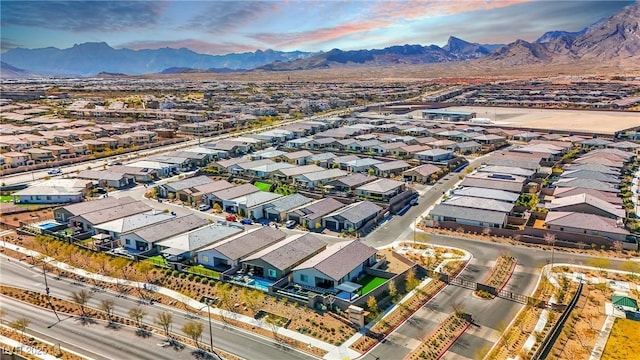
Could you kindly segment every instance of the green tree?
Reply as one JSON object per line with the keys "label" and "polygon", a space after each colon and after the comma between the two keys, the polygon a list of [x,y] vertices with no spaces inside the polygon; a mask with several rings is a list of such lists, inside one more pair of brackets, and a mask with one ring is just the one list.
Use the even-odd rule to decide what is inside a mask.
{"label": "green tree", "polygon": [[374,314],[374,318],[375,316],[376,318],[379,313],[379,311],[377,301],[375,297],[373,296],[369,296],[369,297],[367,300],[367,307],[372,314]]}
{"label": "green tree", "polygon": [[388,288],[389,294],[390,297],[392,302],[395,302],[397,299],[398,295],[397,288],[394,281],[393,280],[389,280]]}
{"label": "green tree", "polygon": [[415,269],[413,267],[408,270],[408,272],[406,278],[406,291],[410,291],[414,289],[419,285],[419,281],[416,277]]}
{"label": "green tree", "polygon": [[111,322],[112,318],[111,320],[112,313],[114,306],[114,301],[110,299],[104,299],[106,300],[101,300],[100,305],[100,309],[106,313],[107,315],[108,321]]}

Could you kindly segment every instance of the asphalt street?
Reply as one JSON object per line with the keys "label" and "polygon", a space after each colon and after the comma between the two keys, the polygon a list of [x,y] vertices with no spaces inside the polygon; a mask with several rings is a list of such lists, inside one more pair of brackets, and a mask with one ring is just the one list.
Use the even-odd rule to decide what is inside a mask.
{"label": "asphalt street", "polygon": [[[76,283],[64,278],[59,279],[49,274],[47,281],[52,296],[71,300],[72,293],[84,289],[91,292],[92,296],[87,305],[94,308],[99,308],[100,300],[109,299],[114,301],[114,314],[128,317],[128,310],[137,306],[141,306],[147,314],[142,321],[148,324],[152,323],[157,314],[163,311],[170,311],[174,314],[172,327],[174,332],[181,333],[182,326],[188,321],[194,319],[193,315],[176,309],[158,304],[150,305],[141,302],[137,297],[118,297],[116,293],[102,290],[95,291],[91,283]],[[277,348],[273,341],[238,329],[227,327],[220,323],[213,321],[213,338],[214,346],[247,359],[281,359],[285,360],[312,359],[314,358],[299,352]],[[2,256],[2,266],[1,283],[12,286],[20,287],[45,293],[44,277],[41,268],[35,268],[14,260],[9,261]],[[126,348],[131,339],[120,339],[117,332],[105,332],[103,337],[116,346]],[[209,344],[209,334],[207,318],[199,316],[194,318],[203,322],[204,328],[202,339],[204,343]],[[71,344],[77,344],[94,349],[92,343],[79,340]],[[107,352],[112,358],[127,359],[147,358],[130,355],[123,358]],[[44,333],[57,338],[60,332],[44,329]],[[85,327],[76,323],[75,332],[84,331]],[[105,330],[103,325],[89,325],[101,331]],[[156,342],[162,342],[165,338],[161,336],[156,338]],[[176,358],[168,350],[162,349],[170,354],[167,358]],[[55,317],[52,312],[46,311],[54,321]],[[166,357],[147,357],[155,359]],[[31,319],[35,322],[41,319]],[[3,298],[2,308],[5,302]],[[30,313],[26,310],[25,315]]]}

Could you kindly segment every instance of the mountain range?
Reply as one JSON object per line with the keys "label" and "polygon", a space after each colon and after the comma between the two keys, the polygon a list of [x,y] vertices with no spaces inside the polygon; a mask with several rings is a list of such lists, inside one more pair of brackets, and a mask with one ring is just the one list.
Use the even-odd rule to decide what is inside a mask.
{"label": "mountain range", "polygon": [[628,59],[640,61],[640,2],[635,2],[613,15],[577,32],[559,31],[548,31],[533,42],[518,40],[506,45],[473,43],[451,36],[445,46],[429,45],[408,45],[392,46],[382,49],[356,50],[345,51],[338,49],[315,53],[297,51],[289,52],[270,50],[224,55],[212,55],[200,54],[185,48],[177,49],[165,48],[154,50],[115,49],[104,43],[83,43],[64,50],[53,48],[31,49],[15,48],[2,54],[2,77],[21,77],[35,73],[50,75],[75,75],[88,76],[103,72],[132,74],[162,73],[167,74],[202,72],[225,72],[245,70],[278,71],[304,70],[351,66],[387,66],[417,64],[461,62],[472,62],[482,65],[506,67],[541,64],[568,64],[578,60],[591,60],[603,63],[613,60]]}

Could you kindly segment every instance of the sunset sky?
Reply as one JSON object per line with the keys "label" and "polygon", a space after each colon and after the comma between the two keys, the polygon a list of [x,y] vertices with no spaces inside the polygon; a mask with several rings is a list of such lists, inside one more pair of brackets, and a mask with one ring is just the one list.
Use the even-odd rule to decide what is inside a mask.
{"label": "sunset sky", "polygon": [[378,48],[401,44],[444,45],[450,35],[477,43],[508,43],[520,38],[531,42],[548,30],[576,31],[616,12],[633,1],[531,1],[525,0],[385,1],[334,1],[330,0],[296,1],[3,1],[0,10],[2,52],[14,47],[36,48],[47,47],[67,48],[83,42],[106,42],[113,47],[137,49],[178,48],[185,47],[201,53],[216,54],[252,51],[259,49],[318,51],[339,48],[345,50]]}

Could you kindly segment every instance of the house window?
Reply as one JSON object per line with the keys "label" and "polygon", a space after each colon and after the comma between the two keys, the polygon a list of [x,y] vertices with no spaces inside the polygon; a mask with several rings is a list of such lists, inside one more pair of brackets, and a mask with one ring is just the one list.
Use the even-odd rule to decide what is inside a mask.
{"label": "house window", "polygon": [[300,276],[300,281],[303,282],[308,282],[308,275],[302,274]]}
{"label": "house window", "polygon": [[131,243],[130,239],[126,239],[125,242],[127,245],[130,245]]}
{"label": "house window", "polygon": [[273,269],[268,269],[267,274],[268,272],[268,277],[273,278],[275,278],[277,275],[275,270]]}
{"label": "house window", "polygon": [[51,196],[46,196],[47,201],[48,200],[51,200]]}
{"label": "house window", "polygon": [[207,263],[209,262],[208,256],[207,255],[203,255],[201,256],[202,262]]}

